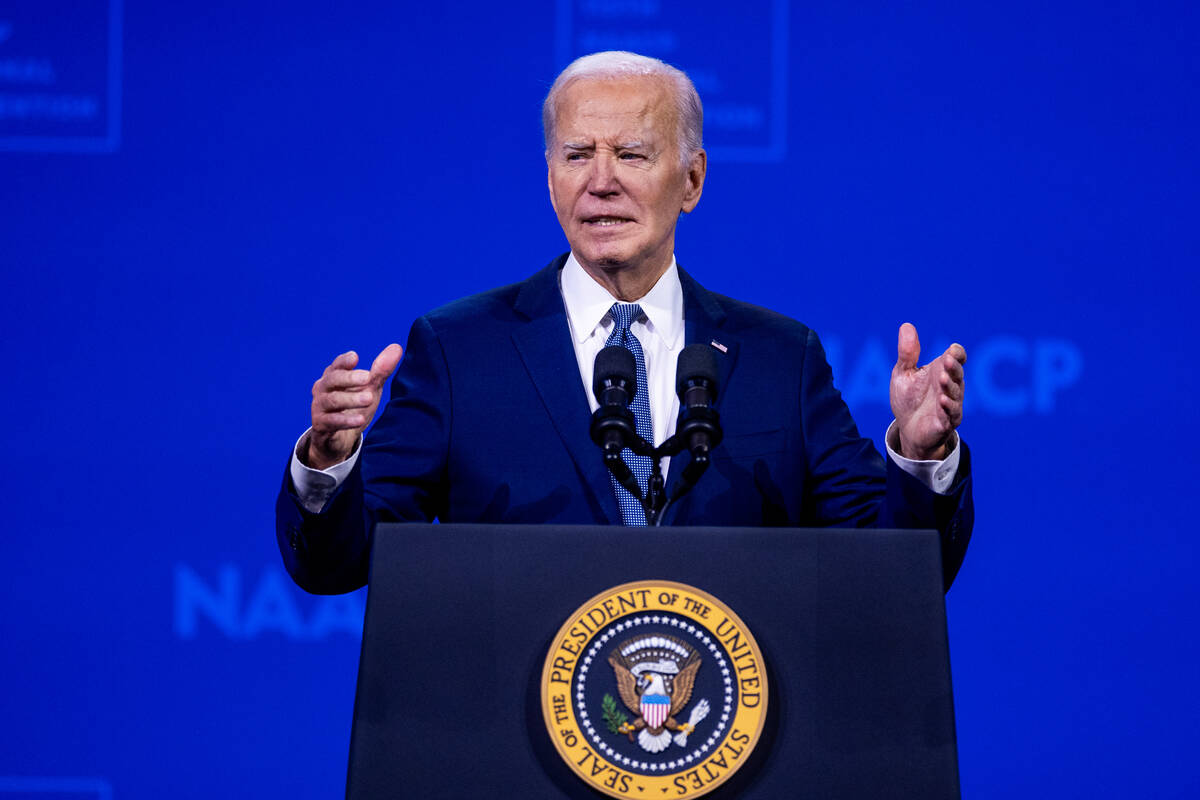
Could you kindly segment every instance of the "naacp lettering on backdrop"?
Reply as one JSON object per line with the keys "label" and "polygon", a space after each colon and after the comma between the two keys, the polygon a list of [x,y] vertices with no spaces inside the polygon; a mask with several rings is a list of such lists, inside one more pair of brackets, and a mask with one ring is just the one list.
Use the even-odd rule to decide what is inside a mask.
{"label": "naacp lettering on backdrop", "polygon": [[176,637],[186,640],[215,636],[244,641],[273,636],[299,641],[320,641],[341,633],[361,639],[365,607],[365,590],[344,595],[314,596],[303,593],[278,567],[268,566],[259,570],[247,571],[234,564],[224,564],[214,570],[198,569],[181,563],[175,565],[173,587],[173,626]]}
{"label": "naacp lettering on backdrop", "polygon": [[[1058,337],[999,334],[968,342],[968,391],[966,399],[972,413],[978,411],[995,416],[1046,415],[1053,414],[1084,374],[1084,355],[1077,342]],[[836,381],[848,405],[855,410],[888,405],[890,371],[896,359],[895,342],[873,337],[848,347],[840,336],[832,335],[822,339]],[[950,342],[934,338],[930,347],[923,349],[923,358],[944,351]]]}

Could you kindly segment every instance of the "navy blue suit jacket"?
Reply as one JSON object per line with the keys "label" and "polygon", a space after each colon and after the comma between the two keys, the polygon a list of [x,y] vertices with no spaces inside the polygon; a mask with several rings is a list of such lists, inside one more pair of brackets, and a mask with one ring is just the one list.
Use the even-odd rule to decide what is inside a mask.
{"label": "navy blue suit jacket", "polygon": [[[621,524],[610,478],[589,435],[590,409],[578,369],[558,280],[565,254],[528,280],[454,302],[417,320],[392,383],[389,402],[366,436],[357,466],[319,515],[300,506],[286,473],[277,504],[277,536],[287,569],[300,586],[317,594],[350,591],[366,583],[373,523],[383,521]],[[965,446],[951,493],[939,496],[879,454],[869,439],[861,437],[832,381],[831,371],[816,335],[801,323],[770,311],[708,292],[681,269],[687,344],[719,342],[720,395],[717,405],[725,433],[709,469],[690,494],[668,509],[664,525],[781,526],[936,528],[941,532],[945,581],[948,586],[963,560],[973,521],[969,458]],[[667,482],[668,497],[689,458],[685,453],[672,459]]]}

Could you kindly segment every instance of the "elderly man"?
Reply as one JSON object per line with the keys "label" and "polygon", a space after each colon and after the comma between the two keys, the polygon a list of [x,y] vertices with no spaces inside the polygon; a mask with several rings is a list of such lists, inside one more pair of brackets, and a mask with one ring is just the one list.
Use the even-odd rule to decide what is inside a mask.
{"label": "elderly man", "polygon": [[[593,359],[606,344],[622,344],[635,355],[639,387],[633,403],[638,432],[657,445],[672,435],[680,408],[674,389],[676,360],[684,343],[710,346],[717,359],[724,438],[700,484],[667,512],[665,524],[926,527],[941,531],[946,586],[962,562],[972,521],[968,454],[954,431],[961,420],[965,353],[958,344],[920,369],[915,328],[902,324],[890,395],[895,421],[887,432],[887,463],[858,432],[834,384],[817,336],[798,321],[709,292],[678,267],[673,254],[677,219],[699,203],[706,172],[700,101],[687,75],[655,59],[615,51],[582,57],[558,75],[543,109],[550,198],[571,250],[526,281],[457,301],[415,321],[402,363],[400,346],[391,344],[363,371],[352,351],[336,357],[313,387],[312,427],[298,442],[277,503],[277,535],[288,570],[301,586],[313,592],[345,592],[364,585],[375,521],[645,524],[641,507],[609,476],[589,435]],[[388,404],[365,438],[388,377],[398,364]],[[668,494],[690,456],[684,453],[665,465]]]}

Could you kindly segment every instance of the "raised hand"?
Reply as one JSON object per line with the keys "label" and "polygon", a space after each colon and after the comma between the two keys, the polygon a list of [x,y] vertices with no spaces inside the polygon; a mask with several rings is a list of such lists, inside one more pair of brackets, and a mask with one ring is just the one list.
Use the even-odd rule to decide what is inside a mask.
{"label": "raised hand", "polygon": [[898,337],[898,360],[892,372],[890,387],[890,400],[900,440],[900,455],[915,460],[940,460],[948,454],[952,431],[961,423],[964,388],[964,365],[967,357],[964,347],[954,343],[940,356],[923,367],[918,367],[920,344],[915,327],[908,322],[900,326]]}
{"label": "raised hand", "polygon": [[402,348],[393,342],[376,357],[369,370],[357,369],[358,355],[352,351],[341,354],[325,369],[322,377],[315,382],[312,389],[312,432],[309,437],[306,464],[314,469],[325,469],[349,458],[360,435],[373,418],[381,398],[384,384],[400,360]]}

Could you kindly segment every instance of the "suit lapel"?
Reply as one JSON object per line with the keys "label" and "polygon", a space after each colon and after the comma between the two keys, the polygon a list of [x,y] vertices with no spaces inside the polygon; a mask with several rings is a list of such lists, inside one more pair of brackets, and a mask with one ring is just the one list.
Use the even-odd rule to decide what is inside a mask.
{"label": "suit lapel", "polygon": [[715,295],[705,289],[680,268],[679,273],[684,295],[685,344],[699,343],[711,346],[716,353],[719,373],[718,398],[715,407],[719,410],[727,386],[735,365],[741,340],[723,328],[727,315]]}
{"label": "suit lapel", "polygon": [[613,489],[599,449],[591,440],[589,433],[590,407],[581,381],[558,281],[558,273],[567,258],[564,254],[523,284],[514,303],[514,309],[529,320],[524,324],[518,325],[512,335],[514,344],[555,428],[584,479],[588,491],[610,524],[620,524],[621,520]]}
{"label": "suit lapel", "polygon": [[[684,298],[685,344],[699,343],[713,348],[717,358],[719,381],[717,402],[714,407],[719,411],[731,380],[741,341],[723,328],[727,316],[716,296],[705,289],[680,267],[679,272]],[[678,484],[683,470],[691,461],[690,453],[685,450],[672,458],[665,490],[669,498]],[[674,506],[663,523],[668,524],[678,516],[678,507]]]}

